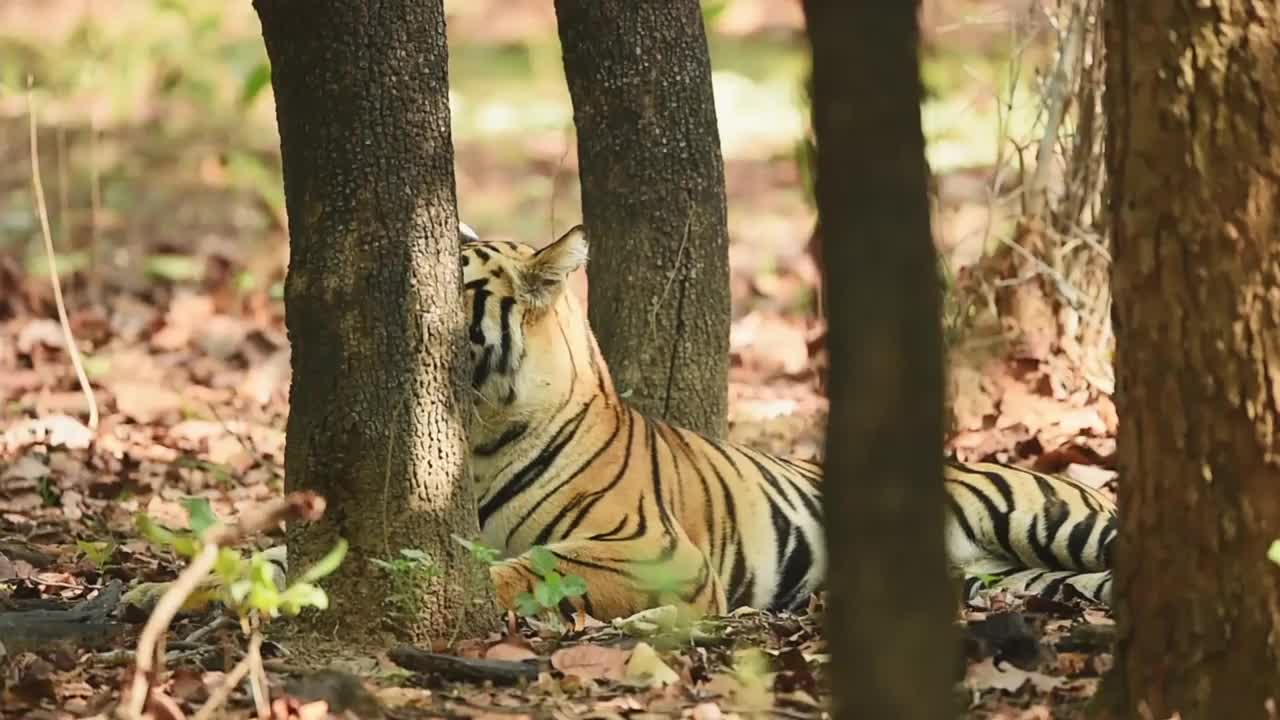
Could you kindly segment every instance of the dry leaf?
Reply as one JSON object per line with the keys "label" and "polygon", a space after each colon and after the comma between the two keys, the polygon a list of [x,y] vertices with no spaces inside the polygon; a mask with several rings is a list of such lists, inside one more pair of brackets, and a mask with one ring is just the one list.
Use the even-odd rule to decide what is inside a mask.
{"label": "dry leaf", "polygon": [[111,385],[111,389],[116,398],[117,409],[123,414],[142,424],[152,424],[166,415],[179,413],[182,406],[182,396],[178,393],[154,383],[132,382],[118,382]]}
{"label": "dry leaf", "polygon": [[1022,670],[1006,663],[998,669],[994,664],[992,658],[987,658],[981,662],[969,664],[965,681],[967,686],[975,690],[995,689],[1014,692],[1029,682],[1040,692],[1047,692],[1054,689],[1064,683],[1064,679],[1047,675],[1039,672]]}
{"label": "dry leaf", "polygon": [[636,645],[626,665],[625,679],[633,683],[654,687],[672,684],[679,680],[678,674],[668,666],[651,646],[642,642]]}
{"label": "dry leaf", "polygon": [[520,661],[538,657],[528,642],[517,636],[505,638],[500,642],[493,645],[486,650],[484,655],[484,659],[495,660]]}
{"label": "dry leaf", "polygon": [[572,675],[584,680],[620,680],[624,678],[628,660],[633,653],[619,648],[590,644],[582,644],[558,649],[550,658],[552,667],[567,675]]}

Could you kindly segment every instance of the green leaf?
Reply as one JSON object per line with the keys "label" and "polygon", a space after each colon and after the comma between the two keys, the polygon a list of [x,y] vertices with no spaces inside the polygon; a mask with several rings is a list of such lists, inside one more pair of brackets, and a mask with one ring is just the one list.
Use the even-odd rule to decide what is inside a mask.
{"label": "green leaf", "polygon": [[453,538],[462,545],[469,550],[473,557],[477,560],[488,565],[495,564],[502,553],[496,548],[490,547],[478,542],[470,541],[454,533]]}
{"label": "green leaf", "polygon": [[544,576],[548,574],[556,571],[557,565],[556,559],[553,553],[543,546],[535,546],[529,550],[529,556],[533,569],[539,574]]}
{"label": "green leaf", "polygon": [[1275,540],[1270,546],[1267,552],[1267,558],[1273,562],[1273,563],[1280,564],[1280,540]]}
{"label": "green leaf", "polygon": [[254,582],[248,593],[247,604],[248,608],[257,610],[271,616],[277,614],[281,594],[272,586]]}
{"label": "green leaf", "polygon": [[534,588],[534,598],[541,606],[549,609],[557,606],[562,596],[559,591],[558,586],[554,587],[549,583],[545,582],[540,582]]}
{"label": "green leaf", "polygon": [[535,599],[533,595],[527,592],[523,592],[516,596],[517,613],[526,617],[538,615],[543,609],[543,606]]}
{"label": "green leaf", "polygon": [[322,558],[298,578],[298,583],[312,583],[334,572],[345,558],[349,544],[344,538],[340,538],[334,547]]}
{"label": "green leaf", "polygon": [[231,602],[228,604],[238,607],[243,604],[253,586],[253,582],[247,579],[243,579],[231,583],[228,587],[228,596]]}
{"label": "green leaf", "polygon": [[221,548],[215,562],[214,571],[224,584],[234,583],[239,580],[244,571],[245,564],[242,556],[235,550],[228,548]]}
{"label": "green leaf", "polygon": [[269,63],[263,62],[253,67],[244,79],[240,95],[240,102],[242,106],[247,106],[254,100],[269,83],[271,79],[271,69]]}
{"label": "green leaf", "polygon": [[326,610],[329,605],[328,597],[324,590],[310,583],[299,582],[294,584],[279,597],[279,606],[282,612],[289,615],[297,615],[303,608],[314,607],[320,610]]}
{"label": "green leaf", "polygon": [[564,577],[561,588],[561,592],[567,597],[578,597],[584,595],[587,591],[587,585],[585,580],[580,576],[571,574]]}
{"label": "green leaf", "polygon": [[144,269],[147,273],[160,279],[173,282],[192,281],[200,279],[203,275],[204,267],[194,257],[175,254],[156,254],[147,257],[144,261]]}
{"label": "green leaf", "polygon": [[136,513],[135,518],[135,525],[141,535],[149,542],[155,545],[172,548],[175,552],[186,557],[194,556],[198,547],[193,537],[187,534],[179,534],[161,526],[144,513]]}
{"label": "green leaf", "polygon": [[420,563],[429,563],[430,561],[429,555],[425,552],[419,549],[413,548],[403,548],[398,552],[401,556],[412,561]]}
{"label": "green leaf", "polygon": [[203,538],[205,532],[211,527],[219,523],[218,518],[212,509],[208,498],[202,497],[185,497],[179,501],[188,514],[188,520],[189,526],[197,538]]}
{"label": "green leaf", "polygon": [[114,543],[103,541],[88,541],[78,540],[77,545],[80,551],[93,563],[96,568],[100,569],[108,562],[116,547]]}

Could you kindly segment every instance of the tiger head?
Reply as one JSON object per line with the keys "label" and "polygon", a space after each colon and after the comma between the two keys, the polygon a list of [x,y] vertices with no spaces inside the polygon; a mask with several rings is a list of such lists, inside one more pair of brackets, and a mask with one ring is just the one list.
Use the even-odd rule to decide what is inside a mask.
{"label": "tiger head", "polygon": [[586,263],[589,248],[584,229],[579,225],[539,251],[516,242],[478,240],[473,233],[461,233],[461,267],[471,366],[470,384],[475,393],[475,422],[470,430],[475,445],[509,430],[513,423],[535,422],[562,407],[585,377],[595,371],[594,344],[583,309],[567,284],[568,277]]}

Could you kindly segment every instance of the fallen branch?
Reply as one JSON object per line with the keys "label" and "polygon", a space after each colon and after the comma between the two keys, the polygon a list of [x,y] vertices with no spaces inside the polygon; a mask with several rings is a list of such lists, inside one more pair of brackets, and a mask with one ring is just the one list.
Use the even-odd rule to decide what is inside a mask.
{"label": "fallen branch", "polygon": [[325,503],[322,497],[310,492],[296,492],[265,504],[245,514],[237,523],[214,525],[205,532],[200,551],[159,600],[143,629],[138,642],[136,663],[125,702],[121,706],[118,715],[129,720],[140,720],[149,695],[148,689],[158,674],[157,658],[163,661],[165,634],[170,624],[189,596],[213,568],[221,547],[234,544],[248,537],[269,530],[285,520],[316,520],[324,513]]}
{"label": "fallen branch", "polygon": [[451,679],[480,682],[491,681],[497,684],[513,684],[522,680],[535,681],[541,668],[536,664],[502,660],[472,659],[429,652],[410,646],[400,646],[389,651],[389,658],[398,665],[415,672],[439,674]]}

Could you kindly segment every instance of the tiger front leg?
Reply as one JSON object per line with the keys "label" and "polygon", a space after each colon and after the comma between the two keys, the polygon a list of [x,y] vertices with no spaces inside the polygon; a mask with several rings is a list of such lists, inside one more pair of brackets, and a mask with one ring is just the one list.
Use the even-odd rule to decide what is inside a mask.
{"label": "tiger front leg", "polygon": [[[655,554],[654,542],[640,539],[623,541],[569,540],[538,548],[491,566],[490,570],[499,603],[506,609],[519,610],[519,598],[523,592],[538,597],[537,585],[546,581],[547,570],[554,569],[563,578],[574,576],[583,580],[560,580],[575,588],[574,595],[561,595],[557,609],[565,615],[579,609],[600,620],[625,617],[649,608],[673,604],[694,615],[723,614],[728,610],[724,588],[705,554],[691,542],[684,540],[675,543],[673,547],[661,547],[660,558],[649,559]],[[543,590],[543,599],[555,599],[554,594]]]}

